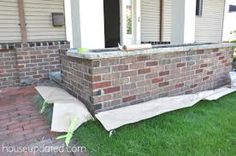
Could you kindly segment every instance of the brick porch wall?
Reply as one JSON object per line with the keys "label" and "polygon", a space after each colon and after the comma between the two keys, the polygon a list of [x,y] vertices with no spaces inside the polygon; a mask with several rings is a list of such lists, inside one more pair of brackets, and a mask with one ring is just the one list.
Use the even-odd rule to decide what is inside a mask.
{"label": "brick porch wall", "polygon": [[59,49],[69,49],[69,43],[64,41],[59,42],[40,42],[24,44],[16,43],[4,44],[0,44],[0,83],[0,88],[17,86],[27,84],[31,84],[39,82],[48,79],[49,72],[60,71]]}
{"label": "brick porch wall", "polygon": [[192,51],[158,53],[135,56],[128,56],[124,57],[94,60],[89,60],[66,56],[62,52],[62,62],[63,80],[65,87],[80,99],[86,102],[91,111],[96,112],[117,108],[142,102],[161,97],[173,96],[178,95],[194,93],[205,90],[216,88],[227,84],[229,81],[228,73],[232,70],[232,60],[233,48],[221,48],[219,49],[212,49]]}

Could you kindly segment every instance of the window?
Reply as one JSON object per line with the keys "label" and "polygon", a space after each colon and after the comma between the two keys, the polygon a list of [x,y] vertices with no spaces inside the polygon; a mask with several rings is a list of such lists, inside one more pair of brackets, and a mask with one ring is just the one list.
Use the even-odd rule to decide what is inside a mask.
{"label": "window", "polygon": [[236,6],[234,5],[230,5],[229,8],[229,12],[236,12]]}
{"label": "window", "polygon": [[132,31],[133,25],[133,18],[132,20],[133,16],[133,12],[132,8],[133,4],[132,6],[132,0],[126,0],[126,15],[127,29],[127,34],[132,34],[133,30]]}
{"label": "window", "polygon": [[203,0],[197,0],[196,3],[196,16],[202,16],[203,4]]}

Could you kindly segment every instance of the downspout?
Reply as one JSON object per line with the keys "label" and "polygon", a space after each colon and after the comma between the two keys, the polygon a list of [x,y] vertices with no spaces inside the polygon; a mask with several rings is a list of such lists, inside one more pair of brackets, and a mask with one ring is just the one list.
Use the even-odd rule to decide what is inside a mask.
{"label": "downspout", "polygon": [[160,22],[159,33],[159,42],[162,42],[163,34],[163,0],[160,0],[160,19],[159,17],[160,21],[158,22]]}

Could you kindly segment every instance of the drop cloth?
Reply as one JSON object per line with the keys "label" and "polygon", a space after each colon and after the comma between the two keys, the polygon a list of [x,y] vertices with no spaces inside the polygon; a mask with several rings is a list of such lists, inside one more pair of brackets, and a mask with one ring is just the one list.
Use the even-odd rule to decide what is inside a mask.
{"label": "drop cloth", "polygon": [[72,120],[75,118],[77,118],[76,130],[81,124],[93,119],[92,115],[90,113],[83,103],[74,97],[72,96],[64,90],[60,88],[54,87],[38,86],[40,87],[35,87],[38,92],[48,103],[53,104],[53,111],[51,127],[51,131],[58,132],[67,132]]}
{"label": "drop cloth", "polygon": [[108,111],[102,112],[95,115],[96,117],[101,123],[107,131],[110,131],[118,128],[127,124],[129,124],[137,122],[154,117],[161,114],[172,111],[184,108],[191,107],[197,103],[202,100],[216,100],[226,95],[235,91],[235,89],[232,89],[224,87],[215,90],[205,91],[194,94],[182,95],[181,96],[169,97],[161,98],[153,100],[139,104],[125,107]]}

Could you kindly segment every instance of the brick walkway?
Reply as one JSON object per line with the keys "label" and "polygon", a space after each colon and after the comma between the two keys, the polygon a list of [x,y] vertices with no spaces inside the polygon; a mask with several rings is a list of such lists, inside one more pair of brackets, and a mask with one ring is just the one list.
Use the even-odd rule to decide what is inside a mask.
{"label": "brick walkway", "polygon": [[[1,156],[14,155],[34,155],[30,152],[18,153],[10,154],[5,151],[9,149],[3,147],[16,147],[23,146],[28,147],[33,146],[37,146],[41,147],[46,146],[50,146],[54,147],[57,146],[61,146],[65,145],[60,141],[56,141],[55,137],[56,134],[50,133],[50,126],[46,119],[41,115],[40,115],[38,110],[35,105],[33,97],[37,94],[36,90],[32,87],[24,87],[20,88],[14,88],[4,89],[0,90],[0,146],[1,144],[0,154]],[[57,153],[38,153],[35,155],[77,155],[79,154]]]}

